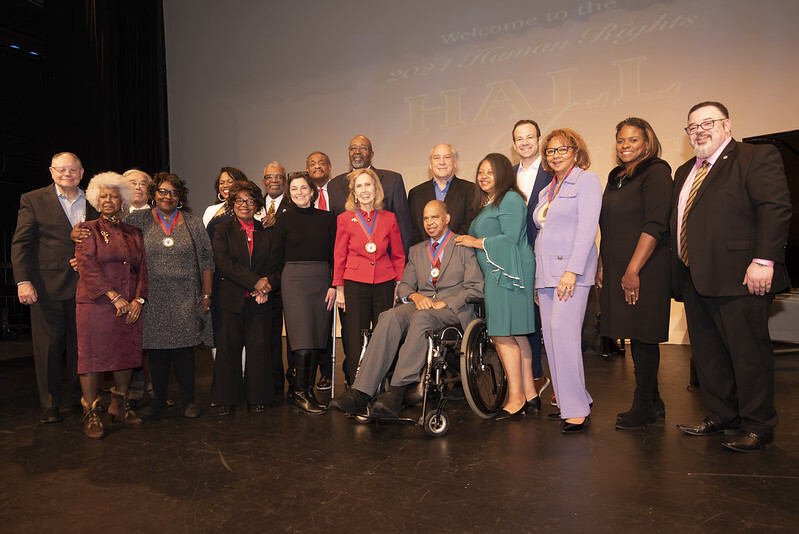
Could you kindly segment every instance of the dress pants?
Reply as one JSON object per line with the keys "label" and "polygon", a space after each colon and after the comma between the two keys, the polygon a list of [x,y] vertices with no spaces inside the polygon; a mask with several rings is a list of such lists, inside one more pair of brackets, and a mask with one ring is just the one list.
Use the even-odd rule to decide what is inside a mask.
{"label": "dress pants", "polygon": [[688,331],[702,399],[709,412],[708,418],[721,426],[740,426],[743,431],[772,438],[778,417],[774,407],[774,353],[768,330],[768,315],[774,295],[759,296],[751,295],[728,297],[703,297],[696,292],[690,274],[687,268],[683,292]]}
{"label": "dress pants", "polygon": [[347,321],[346,319],[347,338],[345,374],[351,384],[355,378],[358,367],[362,343],[361,331],[375,326],[380,313],[391,308],[393,303],[395,282],[392,280],[377,284],[370,284],[344,280],[344,289]]}
{"label": "dress pants", "polygon": [[555,288],[539,288],[538,292],[542,323],[542,332],[547,353],[553,386],[560,410],[562,419],[586,417],[590,414],[590,405],[593,401],[586,388],[581,346],[581,332],[588,298],[591,288],[587,286],[575,286],[573,296],[566,300],[559,300]]}
{"label": "dress pants", "polygon": [[527,336],[532,352],[532,359],[533,377],[537,379],[544,376],[544,372],[542,362],[542,354],[541,315],[539,306],[534,304],[535,332]]}
{"label": "dress pants", "polygon": [[66,352],[66,359],[69,389],[69,401],[71,405],[80,405],[82,395],[77,373],[77,357],[76,304],[74,299],[60,301],[40,301],[30,306],[32,333],[32,342],[39,395],[42,408],[56,407],[60,405],[62,390],[62,359]]}
{"label": "dress pants", "polygon": [[[271,359],[271,367],[273,375],[272,380],[274,387],[282,390],[285,377],[283,363],[283,358],[282,353],[283,349],[282,336],[283,329],[282,296],[280,292],[276,294],[270,294],[269,300],[274,308],[271,314],[270,328],[267,349]],[[291,355],[290,346],[287,349],[287,365],[289,371],[293,366],[293,359]]]}
{"label": "dress pants", "polygon": [[427,349],[427,339],[424,333],[429,330],[438,330],[448,325],[460,324],[457,314],[449,308],[438,310],[416,310],[415,305],[411,303],[407,303],[383,312],[380,316],[371,338],[353,386],[357,390],[373,397],[379,384],[388,371],[397,354],[402,336],[406,334],[405,341],[400,348],[396,366],[391,382],[391,386],[405,386],[417,382],[421,371],[426,361]]}
{"label": "dress pants", "polygon": [[[274,306],[268,302],[260,305],[248,298],[242,314],[220,309],[217,310],[217,355],[215,360],[211,394],[212,403],[218,405],[238,405],[246,401],[250,404],[265,404],[274,399],[274,366],[273,358],[282,357],[282,351],[275,353],[272,342]],[[242,380],[241,351],[246,346],[247,355],[243,379]],[[265,313],[259,308],[259,313],[253,313],[259,306],[271,306],[271,310]],[[281,372],[281,384],[283,379]]]}

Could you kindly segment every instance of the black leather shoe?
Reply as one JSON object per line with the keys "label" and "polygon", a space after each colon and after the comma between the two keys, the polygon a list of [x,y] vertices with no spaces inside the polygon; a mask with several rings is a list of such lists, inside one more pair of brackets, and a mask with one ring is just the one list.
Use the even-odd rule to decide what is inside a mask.
{"label": "black leather shoe", "polygon": [[531,413],[536,415],[540,414],[541,408],[541,400],[540,395],[532,399],[527,400],[524,410],[526,415]]}
{"label": "black leather shoe", "polygon": [[718,424],[706,418],[702,422],[697,425],[684,425],[680,424],[676,425],[679,430],[687,434],[695,436],[704,436],[711,435],[723,432],[725,428]]}
{"label": "black leather shoe", "polygon": [[767,445],[771,444],[773,441],[773,437],[762,436],[755,433],[748,433],[729,440],[722,443],[723,446],[731,450],[738,452],[753,452],[761,450]]}
{"label": "black leather shoe", "polygon": [[501,421],[515,419],[524,414],[527,406],[526,402],[517,412],[511,413],[504,409],[500,410],[500,411],[494,418],[495,421]]}
{"label": "black leather shoe", "polygon": [[234,407],[230,405],[218,405],[215,407],[216,415],[221,417],[233,415],[234,413]]}
{"label": "black leather shoe", "polygon": [[59,410],[59,406],[46,408],[43,412],[40,417],[40,422],[46,424],[59,422],[64,420],[61,416]]}
{"label": "black leather shoe", "polygon": [[328,405],[331,410],[339,411],[351,415],[367,415],[366,408],[369,401],[370,397],[366,394],[352,388],[349,388],[340,395],[332,399]]}
{"label": "black leather shoe", "polygon": [[318,382],[317,383],[317,389],[320,391],[326,391],[331,389],[331,379],[325,376],[321,376]]}
{"label": "black leather shoe", "polygon": [[252,413],[263,413],[265,410],[265,405],[263,404],[248,404],[248,411]]}
{"label": "black leather shoe", "polygon": [[569,423],[564,420],[562,426],[561,432],[564,434],[572,434],[579,433],[584,431],[589,418],[585,418],[585,420],[581,423]]}
{"label": "black leather shoe", "polygon": [[379,395],[372,404],[371,413],[373,418],[378,419],[398,419],[403,406],[402,401],[399,399],[398,395],[391,391],[387,391]]}
{"label": "black leather shoe", "polygon": [[551,421],[560,421],[562,420],[561,416],[561,412],[557,411],[559,412],[555,412],[547,414],[547,419]]}

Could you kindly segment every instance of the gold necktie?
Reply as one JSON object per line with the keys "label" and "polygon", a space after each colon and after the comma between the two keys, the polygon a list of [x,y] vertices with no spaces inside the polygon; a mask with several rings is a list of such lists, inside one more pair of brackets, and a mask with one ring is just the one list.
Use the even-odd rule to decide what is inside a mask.
{"label": "gold necktie", "polygon": [[267,214],[270,216],[274,216],[276,212],[274,199],[271,199],[270,207],[268,209]]}
{"label": "gold necktie", "polygon": [[699,169],[696,174],[686,202],[681,222],[680,235],[680,248],[682,260],[685,265],[689,267],[689,261],[687,241],[687,219],[689,214],[692,209],[696,194],[698,190],[708,173],[710,166],[709,162],[705,160]]}

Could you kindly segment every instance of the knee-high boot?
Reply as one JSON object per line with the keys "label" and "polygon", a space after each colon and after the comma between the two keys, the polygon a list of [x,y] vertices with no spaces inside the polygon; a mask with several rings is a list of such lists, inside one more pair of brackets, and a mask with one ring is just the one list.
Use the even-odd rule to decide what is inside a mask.
{"label": "knee-high boot", "polygon": [[290,393],[290,400],[293,406],[306,413],[311,414],[320,414],[326,411],[316,400],[311,389],[312,384],[309,380],[309,376],[312,357],[312,351],[308,350],[293,351],[296,374],[296,382]]}

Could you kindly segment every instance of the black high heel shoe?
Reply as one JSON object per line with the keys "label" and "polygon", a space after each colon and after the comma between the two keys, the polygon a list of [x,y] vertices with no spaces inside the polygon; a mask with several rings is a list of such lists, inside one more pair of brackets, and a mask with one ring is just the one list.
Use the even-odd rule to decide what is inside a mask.
{"label": "black high heel shoe", "polygon": [[527,400],[524,408],[525,414],[532,413],[537,415],[540,414],[541,408],[541,402],[540,395],[532,399]]}
{"label": "black high heel shoe", "polygon": [[525,403],[517,412],[511,413],[504,409],[500,410],[493,420],[497,421],[501,421],[506,420],[515,419],[524,414],[527,407],[527,403]]}

